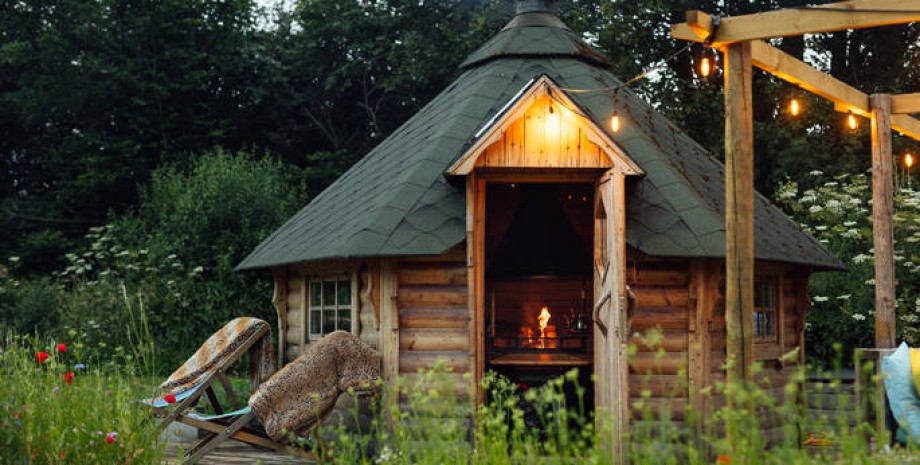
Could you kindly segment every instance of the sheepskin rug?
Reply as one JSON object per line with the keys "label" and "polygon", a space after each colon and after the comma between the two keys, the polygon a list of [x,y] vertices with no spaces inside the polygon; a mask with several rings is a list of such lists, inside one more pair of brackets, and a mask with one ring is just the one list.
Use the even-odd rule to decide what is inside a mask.
{"label": "sheepskin rug", "polygon": [[349,390],[364,391],[379,390],[381,358],[379,353],[349,332],[337,331],[309,345],[306,351],[271,377],[250,397],[249,404],[265,428],[267,435],[275,440],[284,440],[289,433],[299,436],[307,436],[310,428],[334,406],[340,394]]}

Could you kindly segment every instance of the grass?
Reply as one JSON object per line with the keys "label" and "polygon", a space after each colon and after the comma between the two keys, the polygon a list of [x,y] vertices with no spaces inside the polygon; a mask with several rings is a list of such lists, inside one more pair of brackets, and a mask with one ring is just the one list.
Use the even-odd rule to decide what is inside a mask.
{"label": "grass", "polygon": [[[614,464],[608,443],[610,419],[585,410],[585,394],[574,371],[536,388],[526,389],[492,373],[483,380],[487,400],[476,408],[455,390],[456,377],[448,377],[441,366],[419,375],[417,384],[398,383],[385,390],[376,410],[362,422],[360,435],[353,427],[323,426],[327,460],[346,464],[483,464]],[[157,464],[163,460],[163,444],[158,443],[153,418],[135,402],[153,391],[152,384],[138,376],[141,359],[112,354],[113,361],[98,360],[84,370],[74,369],[82,356],[76,346],[59,353],[56,342],[46,338],[5,336],[0,362],[0,464]],[[779,465],[830,464],[920,464],[920,456],[911,448],[876,449],[867,439],[876,436],[870,421],[857,415],[854,422],[841,417],[813,418],[797,402],[777,402],[767,385],[717,385],[709,395],[725,394],[733,400],[704,418],[688,411],[680,423],[655,414],[650,407],[634,417],[633,426],[622,445],[624,455],[632,465],[688,464],[700,465],[717,463]],[[817,431],[836,442],[832,447],[802,447],[806,431]],[[778,437],[765,437],[760,428],[765,418],[783,426]],[[801,399],[802,376],[784,388],[786,399]],[[35,357],[38,351],[49,354],[41,364]],[[843,404],[841,410],[854,410],[852,405]]]}
{"label": "grass", "polygon": [[[163,452],[157,441],[156,426],[148,414],[138,407],[136,401],[151,390],[137,378],[110,368],[105,369],[90,365],[81,369],[77,357],[70,351],[59,352],[56,342],[38,337],[20,337],[8,335],[2,345],[3,351],[0,355],[0,434],[0,464],[152,464],[161,462]],[[36,357],[39,352],[49,354],[41,364]]]}

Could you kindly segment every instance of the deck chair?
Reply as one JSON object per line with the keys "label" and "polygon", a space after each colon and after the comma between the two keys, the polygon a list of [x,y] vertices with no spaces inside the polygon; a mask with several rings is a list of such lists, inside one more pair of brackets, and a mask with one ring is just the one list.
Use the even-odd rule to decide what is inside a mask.
{"label": "deck chair", "polygon": [[[157,431],[161,431],[175,421],[195,427],[204,432],[204,437],[186,453],[184,463],[194,464],[224,440],[230,438],[268,449],[283,450],[285,446],[268,438],[262,433],[247,427],[254,417],[247,404],[241,403],[226,377],[226,371],[245,354],[249,352],[249,373],[253,391],[274,372],[274,358],[270,326],[265,321],[255,318],[241,317],[232,320],[214,334],[180,367],[159,387],[159,396],[141,401],[161,419]],[[207,398],[215,414],[207,415],[193,410],[203,397]],[[229,405],[221,403],[215,390],[218,386],[222,389]],[[167,395],[175,396],[174,400],[167,401]]]}

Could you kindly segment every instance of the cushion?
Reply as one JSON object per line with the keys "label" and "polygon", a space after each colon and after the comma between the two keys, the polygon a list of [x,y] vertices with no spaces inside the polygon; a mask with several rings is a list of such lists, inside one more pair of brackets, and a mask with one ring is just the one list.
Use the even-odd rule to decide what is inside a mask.
{"label": "cushion", "polygon": [[914,386],[911,370],[911,355],[910,350],[906,343],[902,343],[895,352],[888,356],[882,358],[881,366],[886,395],[888,399],[893,416],[901,428],[905,430],[910,440],[914,442],[920,442],[920,400]]}
{"label": "cushion", "polygon": [[914,385],[916,392],[920,393],[920,349],[916,348],[910,348],[911,367],[912,375]]}

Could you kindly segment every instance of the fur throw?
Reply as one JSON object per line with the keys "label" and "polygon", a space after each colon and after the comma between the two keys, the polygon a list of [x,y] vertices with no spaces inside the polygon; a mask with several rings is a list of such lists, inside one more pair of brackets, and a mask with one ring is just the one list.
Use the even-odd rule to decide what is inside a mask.
{"label": "fur throw", "polygon": [[254,344],[250,350],[250,373],[255,384],[271,375],[274,370],[274,351],[272,347],[270,326],[264,320],[248,317],[239,317],[232,320],[208,338],[202,346],[160,386],[161,393],[177,395],[197,385],[204,377],[230,362],[229,357],[233,352],[248,341],[261,330],[264,331],[262,338]]}
{"label": "fur throw", "polygon": [[340,394],[350,389],[365,391],[379,389],[379,384],[381,357],[377,352],[353,334],[343,331],[336,331],[309,345],[306,351],[271,377],[248,399],[252,410],[264,426],[268,436],[276,440],[283,440],[288,432],[300,436],[306,436],[310,428],[332,408]]}

